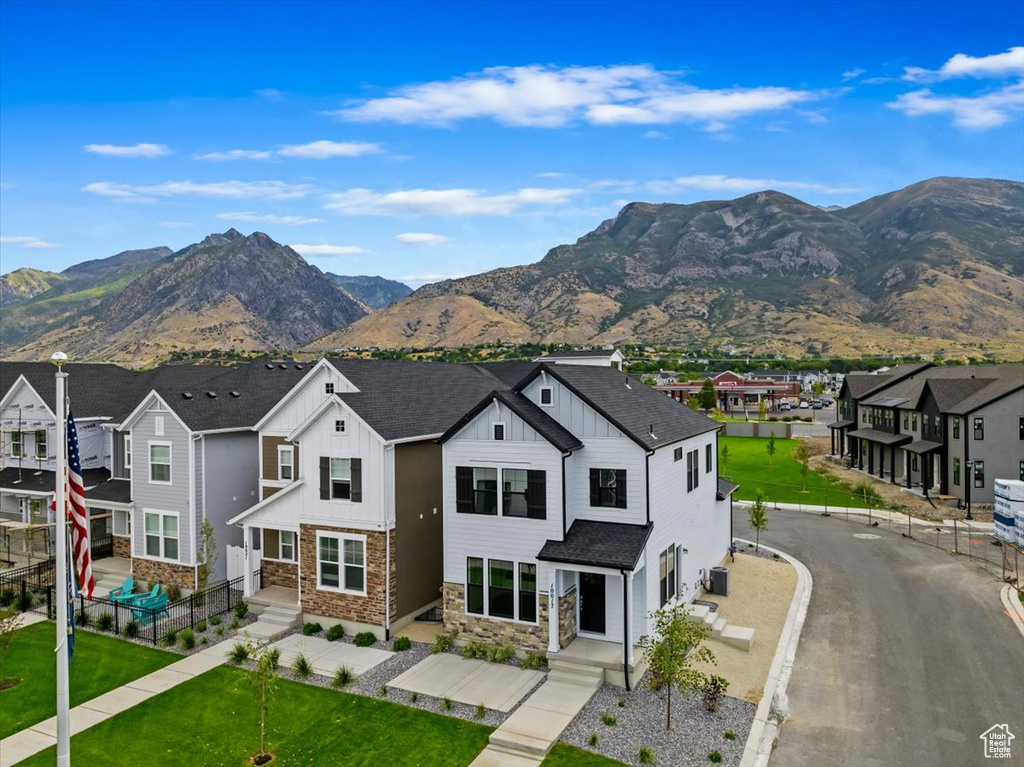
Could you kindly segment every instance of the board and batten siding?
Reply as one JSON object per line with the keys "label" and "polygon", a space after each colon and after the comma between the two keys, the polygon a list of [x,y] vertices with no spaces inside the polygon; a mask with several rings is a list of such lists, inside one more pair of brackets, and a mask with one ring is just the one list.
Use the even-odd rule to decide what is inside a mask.
{"label": "board and batten siding", "polygon": [[356,391],[355,386],[332,368],[318,367],[310,372],[302,381],[302,385],[262,427],[261,432],[286,435],[302,423],[331,396],[325,392],[325,383],[330,382],[334,383],[334,389],[337,394]]}
{"label": "board and batten siding", "polygon": [[[56,421],[43,401],[32,388],[21,381],[11,390],[8,401],[0,415],[0,419],[3,423],[3,453],[0,457],[0,467],[17,467],[55,471],[56,467],[55,455]],[[36,430],[45,430],[47,434],[47,460],[39,461],[35,456],[35,434]],[[20,428],[22,435],[22,456],[20,460],[12,456],[12,441],[10,433]],[[49,460],[50,455],[54,455],[54,460]]]}
{"label": "board and batten siding", "polygon": [[[190,447],[191,435],[168,410],[156,411],[152,402],[148,409],[140,415],[131,428],[132,440],[132,464],[134,469],[132,481],[132,496],[134,504],[134,518],[132,528],[133,556],[145,558],[145,533],[144,514],[146,510],[178,512],[179,526],[179,563],[193,564],[195,525],[190,512],[191,484]],[[171,484],[150,483],[149,441],[171,442]],[[155,424],[158,417],[163,417],[163,437],[155,434]]]}
{"label": "board and batten siding", "polygon": [[[545,412],[583,442],[587,443],[590,438],[617,437],[628,439],[606,419],[578,396],[555,379],[548,377],[545,384],[539,375],[524,388],[523,394],[540,407]],[[552,387],[552,406],[540,405],[540,389],[544,387]]]}

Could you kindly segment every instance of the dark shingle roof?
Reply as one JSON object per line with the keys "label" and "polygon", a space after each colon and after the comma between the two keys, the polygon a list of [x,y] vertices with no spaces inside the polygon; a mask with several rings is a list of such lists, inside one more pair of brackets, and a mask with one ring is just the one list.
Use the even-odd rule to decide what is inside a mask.
{"label": "dark shingle roof", "polygon": [[876,379],[876,384],[872,386],[869,380],[867,389],[857,396],[864,397],[877,393],[900,381],[917,374],[932,367],[932,363],[926,362],[911,364],[903,364],[892,367],[883,374],[866,376],[860,378]]}
{"label": "dark shingle roof", "polygon": [[504,388],[511,388],[537,367],[539,363],[533,362],[511,361],[509,362],[479,363],[474,366],[480,370],[492,376],[504,385]]}
{"label": "dark shingle roof", "polygon": [[964,413],[981,406],[1010,392],[1017,388],[1024,387],[1024,364],[1012,364],[930,367],[917,371],[863,399],[864,405],[885,406],[887,400],[906,399],[904,406],[911,409],[917,409],[926,388],[930,390],[942,412]]}
{"label": "dark shingle roof", "polygon": [[535,361],[542,361],[546,359],[553,359],[551,360],[564,359],[597,358],[607,358],[612,356],[616,350],[605,350],[578,351],[561,351],[549,353],[536,358]]}
{"label": "dark shingle roof", "polygon": [[633,570],[642,554],[653,524],[640,525],[582,520],[575,520],[562,541],[547,540],[537,556],[538,560],[614,568],[622,570]]}
{"label": "dark shingle roof", "polygon": [[444,442],[452,437],[495,400],[504,404],[533,428],[545,439],[555,447],[564,453],[580,448],[583,444],[576,437],[525,396],[516,393],[495,390],[491,392],[446,431],[439,441]]}
{"label": "dark shingle roof", "polygon": [[112,502],[126,504],[131,503],[131,482],[126,479],[110,479],[86,491],[85,496],[87,505],[97,502]]}
{"label": "dark shingle roof", "polygon": [[909,442],[913,439],[911,435],[905,434],[895,434],[879,430],[868,428],[864,428],[852,431],[847,436],[861,439],[865,439],[885,445],[898,445]]}
{"label": "dark shingle roof", "polygon": [[[107,417],[117,420],[127,416],[145,394],[145,375],[111,364],[83,363],[68,363],[63,368],[68,375],[67,384],[68,392],[76,418]],[[0,366],[0,397],[7,393],[22,374],[52,411],[56,413],[55,398],[55,379],[56,367],[48,362],[4,362]]]}
{"label": "dark shingle roof", "polygon": [[545,364],[540,366],[515,388],[520,389],[542,370],[563,383],[642,447],[653,449],[720,428],[716,422],[667,396],[613,368]]}
{"label": "dark shingle roof", "polygon": [[[53,492],[55,488],[55,479],[56,473],[52,471],[35,469],[28,464],[20,469],[16,466],[8,466],[0,471],[0,489],[12,492],[16,491]],[[101,484],[109,478],[109,472],[105,469],[85,469],[83,473],[83,483],[86,488]]]}
{"label": "dark shingle roof", "polygon": [[717,481],[717,487],[716,498],[720,501],[724,500],[740,486],[735,483],[719,478]]}

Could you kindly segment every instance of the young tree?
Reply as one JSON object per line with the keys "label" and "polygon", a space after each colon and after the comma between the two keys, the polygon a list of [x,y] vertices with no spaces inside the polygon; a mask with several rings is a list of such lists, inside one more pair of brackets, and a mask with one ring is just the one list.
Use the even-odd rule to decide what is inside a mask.
{"label": "young tree", "polygon": [[203,591],[207,586],[219,555],[215,530],[209,520],[203,520],[200,530],[201,539],[198,554],[199,564],[197,568],[198,590]]}
{"label": "young tree", "polygon": [[769,524],[768,511],[764,493],[757,489],[755,501],[748,511],[750,525],[756,532],[756,540],[755,553],[759,552],[759,538],[761,533],[768,528]]}
{"label": "young tree", "polygon": [[259,707],[260,723],[260,748],[258,753],[254,755],[252,762],[257,765],[267,764],[273,757],[266,750],[266,724],[270,700],[279,680],[277,673],[278,656],[269,644],[248,643],[249,657],[254,662],[254,670],[245,673],[240,683],[248,687],[253,694]]}
{"label": "young tree", "polygon": [[15,631],[21,626],[22,618],[17,607],[12,605],[6,608],[0,608],[0,690],[15,686],[21,680],[5,679],[5,670],[7,657],[14,640]]}
{"label": "young tree", "polygon": [[771,434],[766,444],[766,449],[769,457],[768,460],[768,465],[771,466],[772,464],[774,455],[776,451],[776,447],[775,438],[774,434]]}
{"label": "young tree", "polygon": [[809,469],[809,462],[810,454],[806,444],[803,440],[800,440],[792,455],[796,459],[799,464],[799,468],[802,479],[802,492],[807,492],[806,482]]}
{"label": "young tree", "polygon": [[768,406],[768,402],[763,398],[758,401],[758,420],[764,421],[767,417],[769,407]]}
{"label": "young tree", "polygon": [[700,409],[700,398],[698,394],[690,394],[687,398],[687,404],[691,409],[698,410]]}
{"label": "young tree", "polygon": [[700,407],[704,410],[706,415],[711,409],[716,408],[717,400],[712,379],[706,378],[703,383],[699,396]]}
{"label": "young tree", "polygon": [[720,466],[724,471],[727,467],[729,456],[729,449],[727,444],[722,446],[720,453]]}
{"label": "young tree", "polygon": [[649,669],[648,684],[654,692],[666,687],[666,730],[671,730],[671,704],[672,688],[677,687],[686,697],[703,690],[709,679],[708,675],[692,667],[697,662],[717,663],[712,651],[703,644],[711,635],[711,628],[702,622],[689,620],[687,616],[689,609],[686,605],[677,605],[671,608],[664,608],[650,613],[655,629],[654,634],[641,636],[639,646],[644,650]]}
{"label": "young tree", "polygon": [[826,387],[824,382],[820,381],[814,381],[811,385],[811,391],[815,394],[819,396],[825,392]]}

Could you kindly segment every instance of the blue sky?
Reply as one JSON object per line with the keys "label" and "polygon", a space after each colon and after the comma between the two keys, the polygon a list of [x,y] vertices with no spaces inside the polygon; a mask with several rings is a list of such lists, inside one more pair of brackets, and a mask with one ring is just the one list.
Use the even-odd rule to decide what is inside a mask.
{"label": "blue sky", "polygon": [[816,204],[847,205],[939,174],[1024,179],[1024,2],[607,3],[392,3],[14,2],[0,1],[0,272],[26,266],[54,270],[131,248],[187,245],[216,230],[262,231],[295,248],[323,270],[346,274],[380,274],[412,284],[540,259],[549,248],[585,235],[629,201],[680,202],[732,198],[771,187]]}

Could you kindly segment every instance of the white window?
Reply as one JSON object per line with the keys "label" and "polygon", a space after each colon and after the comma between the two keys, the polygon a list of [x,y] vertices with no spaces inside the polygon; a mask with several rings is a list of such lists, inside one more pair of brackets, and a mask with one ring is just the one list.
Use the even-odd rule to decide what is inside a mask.
{"label": "white window", "polygon": [[294,478],[294,468],[293,463],[294,459],[293,446],[278,446],[278,479],[284,481],[292,481]]}
{"label": "white window", "polygon": [[344,458],[330,458],[330,488],[331,492],[330,497],[333,499],[351,499],[351,460]]}
{"label": "white window", "polygon": [[150,483],[171,484],[171,443],[167,442],[149,442]]}
{"label": "white window", "polygon": [[21,458],[23,455],[23,433],[19,431],[13,431],[11,434],[11,456],[15,458]]}
{"label": "white window", "polygon": [[335,390],[334,382],[325,382],[325,394],[330,395],[334,394]]}
{"label": "white window", "polygon": [[346,424],[345,420],[339,419],[335,421],[335,433],[346,433]]}
{"label": "white window", "polygon": [[43,459],[47,458],[47,430],[37,430],[35,433],[35,438],[36,458]]}
{"label": "white window", "polygon": [[132,439],[130,434],[124,434],[124,466],[126,469],[130,469],[132,465]]}
{"label": "white window", "polygon": [[154,432],[156,436],[164,436],[164,416],[154,416]]}
{"label": "white window", "polygon": [[292,531],[281,531],[280,536],[280,558],[284,560],[295,561],[295,533]]}
{"label": "white window", "polygon": [[280,560],[292,562],[296,561],[295,550],[295,532],[268,528],[263,528],[263,559]]}
{"label": "white window", "polygon": [[505,438],[505,429],[506,425],[503,423],[494,423],[493,426],[493,434],[494,440],[499,441],[503,441]]}
{"label": "white window", "polygon": [[365,536],[356,536],[317,531],[317,588],[366,595],[366,566],[365,557],[366,541]]}
{"label": "white window", "polygon": [[178,535],[178,514],[171,512],[153,512],[145,511],[145,550],[146,556],[171,560],[179,560]]}
{"label": "white window", "polygon": [[553,388],[549,386],[540,387],[540,404],[543,406],[549,407],[553,406]]}

